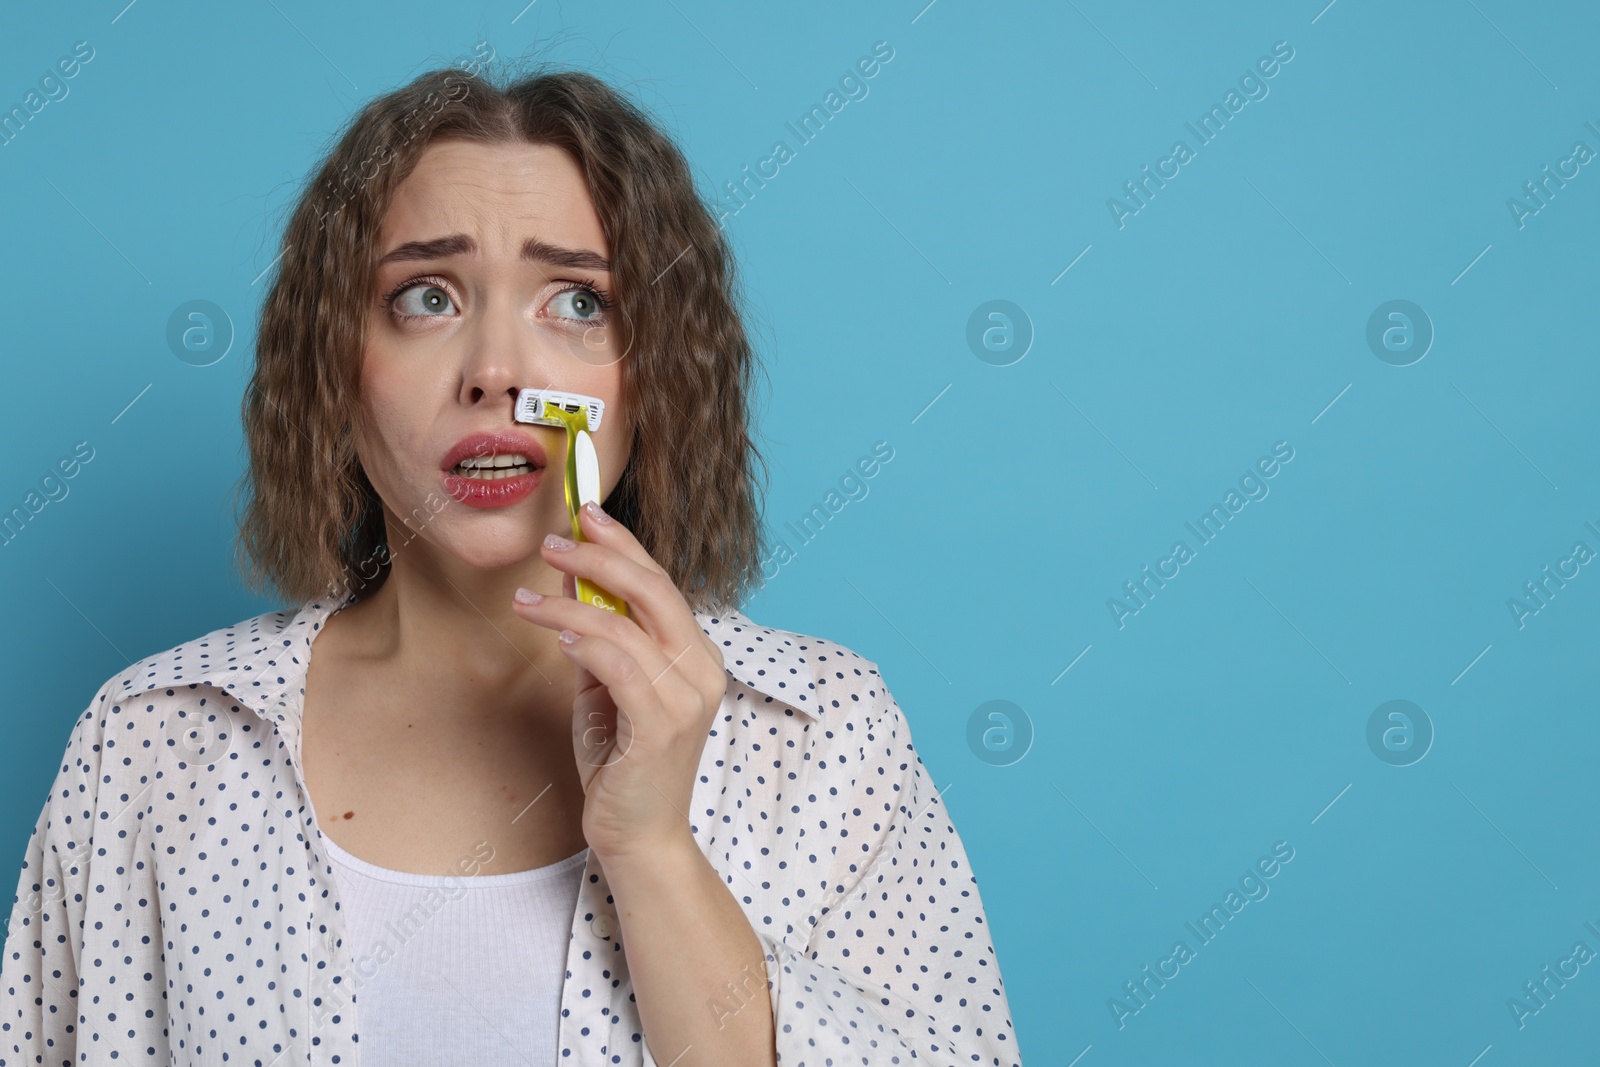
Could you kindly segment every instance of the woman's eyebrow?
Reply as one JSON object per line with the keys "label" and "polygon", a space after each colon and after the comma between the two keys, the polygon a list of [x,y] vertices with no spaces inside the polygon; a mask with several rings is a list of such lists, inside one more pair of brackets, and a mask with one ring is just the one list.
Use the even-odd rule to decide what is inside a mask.
{"label": "woman's eyebrow", "polygon": [[[414,241],[401,244],[383,256],[378,265],[401,261],[428,260],[476,253],[477,247],[474,239],[464,233],[421,241]],[[571,249],[530,238],[523,244],[521,258],[526,261],[541,262],[556,266],[610,272],[610,262],[598,253],[585,249]]]}

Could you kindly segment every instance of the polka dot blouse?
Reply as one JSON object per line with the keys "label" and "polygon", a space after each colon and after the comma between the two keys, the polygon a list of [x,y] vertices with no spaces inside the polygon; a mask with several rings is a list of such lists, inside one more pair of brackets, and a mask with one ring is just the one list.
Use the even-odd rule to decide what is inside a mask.
{"label": "polka dot blouse", "polygon": [[[336,883],[300,770],[299,712],[311,643],[339,601],[327,598],[253,618],[143,660],[108,680],[76,723],[25,855],[0,967],[0,1064],[357,1065],[361,1019]],[[1021,1067],[1013,1025],[979,891],[960,839],[912,744],[908,723],[871,662],[831,641],[760,626],[732,610],[697,619],[722,648],[729,684],[701,757],[691,813],[693,832],[765,947],[779,1062],[787,1067],[882,1067],[919,1064]],[[591,856],[572,918],[558,1026],[561,1065],[651,1067],[605,872]],[[760,989],[730,985],[725,1011],[735,1011]]]}

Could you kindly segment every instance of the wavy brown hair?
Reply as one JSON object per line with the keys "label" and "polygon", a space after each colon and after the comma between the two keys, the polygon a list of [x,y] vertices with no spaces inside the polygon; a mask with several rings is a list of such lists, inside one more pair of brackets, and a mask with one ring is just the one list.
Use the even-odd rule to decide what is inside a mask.
{"label": "wavy brown hair", "polygon": [[626,332],[622,398],[636,418],[630,460],[604,506],[633,532],[697,611],[737,606],[760,579],[759,493],[767,471],[748,428],[747,401],[757,364],[741,318],[734,260],[721,229],[697,192],[686,160],[669,136],[623,94],[586,72],[542,70],[502,83],[480,72],[446,68],[430,71],[365,105],[326,154],[290,211],[275,275],[261,310],[254,370],[241,405],[250,462],[235,495],[249,500],[239,523],[236,561],[251,589],[263,593],[268,582],[295,604],[323,595],[371,595],[390,572],[383,509],[354,449],[366,312],[375,282],[378,231],[394,192],[431,142],[445,137],[484,143],[529,142],[561,147],[581,170],[610,248],[617,314]]}

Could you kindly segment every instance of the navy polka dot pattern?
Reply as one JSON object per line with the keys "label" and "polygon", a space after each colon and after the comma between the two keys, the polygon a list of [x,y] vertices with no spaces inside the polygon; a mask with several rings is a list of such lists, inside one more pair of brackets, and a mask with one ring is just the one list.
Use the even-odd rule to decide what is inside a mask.
{"label": "navy polka dot pattern", "polygon": [[[26,852],[0,964],[0,1064],[121,1064],[358,1065],[360,1021],[337,886],[300,770],[299,712],[312,642],[328,616],[348,602],[329,598],[258,616],[143,660],[105,682],[77,722]],[[690,815],[695,836],[764,944],[779,1061],[785,1067],[882,1067],[917,1064],[1021,1067],[1014,1030],[979,891],[960,839],[913,746],[908,724],[873,663],[832,641],[759,626],[735,609],[696,617],[722,648],[729,684],[702,754]],[[613,899],[599,861],[590,856],[573,916],[558,1029],[561,1065],[656,1067],[640,1026]],[[744,1004],[732,992],[723,1012]]]}

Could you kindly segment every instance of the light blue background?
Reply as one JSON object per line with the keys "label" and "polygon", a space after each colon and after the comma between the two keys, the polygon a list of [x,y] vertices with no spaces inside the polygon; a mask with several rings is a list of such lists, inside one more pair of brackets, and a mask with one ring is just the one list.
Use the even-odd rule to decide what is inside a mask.
{"label": "light blue background", "polygon": [[[982,887],[1026,1064],[1569,1064],[1591,1062],[1600,1028],[1600,964],[1590,964],[1519,1030],[1506,1002],[1600,923],[1595,821],[1600,565],[1590,563],[1520,629],[1506,602],[1581,540],[1600,551],[1594,330],[1600,169],[1587,165],[1519,230],[1506,201],[1600,125],[1599,22],[1592,7],[1469,0],[1430,3],[978,4],[963,0],[773,7],[686,0],[610,3],[324,5],[285,0],[229,6],[112,0],[10,17],[0,47],[0,100],[9,108],[79,39],[97,55],[0,155],[8,277],[0,503],[9,510],[81,439],[96,456],[0,555],[5,612],[1,856],[18,861],[72,722],[102,681],[135,659],[281,604],[249,597],[231,570],[231,485],[242,469],[239,403],[278,225],[313,160],[362,102],[487,40],[505,58],[554,35],[553,57],[628,84],[679,136],[709,196],[760,159],[879,40],[894,59],[729,222],[770,376],[761,419],[775,474],[766,512],[774,534],[809,510],[880,439],[895,456],[809,544],[745,607],[758,622],[833,638],[879,662],[964,838]],[[1279,840],[1295,858],[1121,1030],[1107,1005]],[[1166,550],[1278,440],[1295,458],[1122,629],[1106,603]],[[1124,227],[1105,202],[1156,160],[1278,40],[1295,58]],[[177,360],[163,338],[169,313],[192,298],[219,303],[240,331],[230,354],[208,368]],[[1417,302],[1437,332],[1421,362],[1391,367],[1366,346],[1367,317],[1391,298]],[[1420,763],[1388,766],[1366,744],[1368,715],[1391,698],[1422,706],[1437,734]],[[1036,337],[1020,362],[994,367],[967,346],[968,316],[994,298],[1023,307]],[[1036,734],[1024,759],[992,767],[967,745],[968,716],[994,698],[1019,704]]]}

